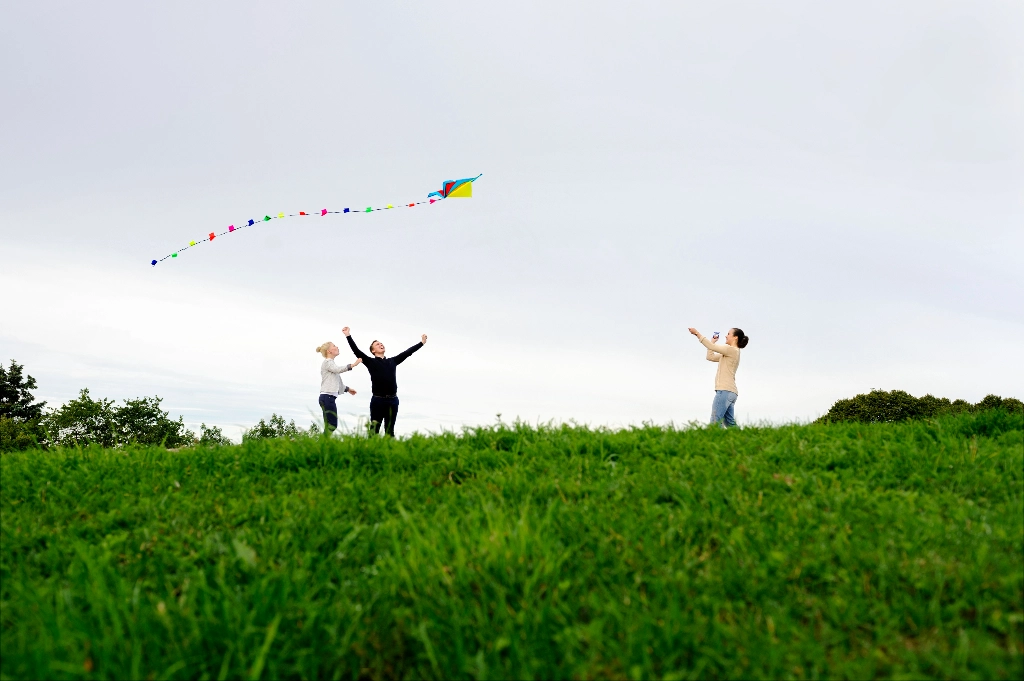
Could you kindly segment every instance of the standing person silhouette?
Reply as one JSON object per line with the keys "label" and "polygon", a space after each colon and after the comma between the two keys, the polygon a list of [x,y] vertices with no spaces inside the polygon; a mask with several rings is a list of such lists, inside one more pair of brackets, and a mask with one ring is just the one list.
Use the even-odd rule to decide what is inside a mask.
{"label": "standing person silhouette", "polygon": [[321,391],[319,397],[319,403],[323,412],[325,433],[329,435],[337,429],[338,423],[336,400],[339,394],[345,393],[355,395],[357,391],[346,386],[342,380],[340,374],[349,371],[364,360],[358,359],[353,363],[343,366],[338,366],[334,360],[340,353],[339,348],[332,342],[328,341],[317,347],[316,351],[324,357],[321,367]]}
{"label": "standing person silhouette", "polygon": [[740,349],[747,346],[749,339],[740,328],[733,328],[727,333],[725,346],[714,342],[718,339],[717,331],[713,339],[709,339],[702,335],[694,328],[689,328],[689,332],[698,338],[707,349],[706,360],[719,363],[715,383],[716,394],[713,402],[711,424],[721,423],[723,427],[732,427],[736,425],[734,414],[734,405],[738,398],[738,391],[735,381],[735,376],[740,360]]}
{"label": "standing person silhouette", "polygon": [[374,432],[379,434],[381,426],[384,426],[386,435],[394,437],[394,431],[399,405],[396,375],[397,366],[414,353],[424,346],[427,341],[427,335],[423,334],[420,342],[394,357],[385,357],[385,345],[376,339],[370,345],[371,356],[359,350],[350,334],[350,329],[346,326],[342,330],[354,354],[363,361],[370,374],[373,395],[370,402],[370,418],[374,425]]}

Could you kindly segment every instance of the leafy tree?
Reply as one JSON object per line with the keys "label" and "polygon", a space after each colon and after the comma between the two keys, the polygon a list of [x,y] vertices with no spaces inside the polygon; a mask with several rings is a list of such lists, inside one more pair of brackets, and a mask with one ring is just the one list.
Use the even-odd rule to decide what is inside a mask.
{"label": "leafy tree", "polygon": [[9,369],[0,364],[0,452],[20,450],[38,446],[42,434],[39,428],[39,423],[45,402],[36,402],[31,391],[37,388],[36,380],[31,376],[24,375],[24,367],[11,359]]}
{"label": "leafy tree", "polygon": [[233,444],[230,439],[223,435],[221,427],[212,426],[208,427],[205,423],[202,423],[200,428],[201,436],[198,443],[202,446],[223,446]]}
{"label": "leafy tree", "polygon": [[8,370],[0,363],[0,416],[22,421],[40,420],[45,402],[34,402],[34,397],[30,391],[35,390],[37,386],[36,380],[30,375],[24,377],[23,372],[24,367],[11,359]]}
{"label": "leafy tree", "polygon": [[1024,410],[1024,402],[1015,398],[1004,398],[990,394],[974,406],[972,411],[980,411],[990,409],[1002,409],[1009,412],[1020,413]]}
{"label": "leafy tree", "polygon": [[176,447],[186,444],[191,444],[194,439],[194,434],[185,429],[182,416],[176,421],[171,420],[168,413],[159,408],[163,399],[155,396],[138,398],[133,400],[124,400],[124,405],[114,409],[113,418],[116,439],[119,444],[135,443],[145,445],[163,445],[167,447]]}
{"label": "leafy tree", "polygon": [[82,389],[78,399],[72,400],[47,414],[40,423],[46,434],[45,444],[52,446],[60,446],[69,447],[96,444],[106,447],[112,447],[117,443],[114,416],[114,401],[106,399],[92,400],[88,389]]}
{"label": "leafy tree", "polygon": [[195,435],[185,428],[181,417],[176,421],[170,419],[169,414],[160,408],[162,399],[154,396],[127,400],[120,407],[112,400],[102,398],[98,400],[92,399],[88,389],[82,389],[78,399],[72,400],[47,414],[41,421],[41,426],[46,433],[45,445],[69,447],[96,444],[106,447],[122,447],[128,444],[159,445],[174,447],[194,443]]}
{"label": "leafy tree", "polygon": [[319,434],[319,429],[315,424],[307,431],[297,427],[293,419],[287,424],[283,417],[273,413],[268,422],[262,419],[254,426],[243,433],[243,441],[277,438],[283,438],[295,439],[301,436]]}
{"label": "leafy tree", "polygon": [[994,409],[1002,409],[1007,411],[1020,413],[1024,408],[1024,403],[1014,398],[1004,398],[994,395],[989,395],[975,405],[961,399],[951,401],[946,398],[936,398],[928,393],[919,399],[902,390],[887,391],[874,390],[866,394],[861,394],[849,399],[838,400],[818,422],[841,422],[845,421],[866,422],[893,422],[911,419],[930,418],[943,414],[972,413]]}
{"label": "leafy tree", "polygon": [[837,401],[826,415],[833,421],[890,422],[920,417],[922,413],[917,398],[902,390],[888,391],[874,390],[869,393],[858,395],[853,398]]}
{"label": "leafy tree", "polygon": [[5,416],[0,416],[0,452],[6,452],[26,449],[38,446],[39,442],[38,421],[21,421]]}

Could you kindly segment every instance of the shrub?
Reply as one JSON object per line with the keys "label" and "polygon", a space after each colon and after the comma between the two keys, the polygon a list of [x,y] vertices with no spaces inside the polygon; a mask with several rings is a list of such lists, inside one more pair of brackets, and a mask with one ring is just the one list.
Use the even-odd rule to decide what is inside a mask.
{"label": "shrub", "polygon": [[224,436],[221,428],[214,426],[209,427],[202,423],[200,429],[199,445],[204,446],[221,446],[233,444],[230,439]]}
{"label": "shrub", "polygon": [[24,422],[40,419],[45,402],[35,403],[31,391],[37,388],[36,380],[31,376],[23,376],[23,366],[11,359],[9,370],[0,365],[0,416]]}
{"label": "shrub", "polygon": [[9,369],[0,364],[0,452],[20,450],[38,446],[42,435],[38,425],[46,402],[36,402],[31,392],[37,388],[36,380],[31,376],[24,376],[23,366],[11,359]]}
{"label": "shrub", "polygon": [[39,445],[40,433],[38,420],[24,421],[0,415],[0,452],[7,452],[28,449]]}
{"label": "shrub", "polygon": [[88,389],[82,389],[78,399],[72,400],[47,414],[40,423],[46,434],[45,444],[52,446],[85,446],[91,444],[98,444],[104,447],[113,447],[116,443],[113,414],[114,401],[105,399],[94,400],[90,397]]}
{"label": "shrub", "polygon": [[40,425],[46,434],[44,444],[51,446],[73,447],[97,444],[106,447],[122,447],[128,444],[159,445],[175,447],[194,442],[196,436],[185,428],[181,416],[176,422],[170,419],[168,413],[160,409],[161,397],[146,397],[125,401],[120,407],[112,400],[102,398],[98,400],[92,399],[88,389],[82,389],[78,399],[72,400],[44,416]]}
{"label": "shrub", "polygon": [[894,422],[912,419],[932,418],[944,414],[974,413],[995,409],[1000,409],[1014,413],[1020,413],[1024,408],[1024,403],[1014,398],[1004,398],[994,395],[989,395],[975,405],[961,399],[951,401],[947,398],[938,398],[928,394],[919,399],[902,390],[886,391],[874,390],[866,394],[860,394],[854,397],[837,401],[828,412],[816,421],[820,423],[837,422]]}
{"label": "shrub", "polygon": [[138,398],[134,400],[124,400],[124,405],[113,410],[113,422],[117,441],[123,444],[132,443],[146,445],[161,444],[167,447],[176,447],[187,444],[192,444],[195,439],[194,434],[185,428],[182,416],[176,421],[171,420],[168,413],[159,408],[163,399],[156,396]]}
{"label": "shrub", "polygon": [[297,427],[293,419],[287,424],[283,417],[275,413],[270,417],[269,422],[262,419],[254,426],[243,433],[243,441],[282,438],[295,439],[302,436],[319,434],[319,429],[314,423],[308,431]]}

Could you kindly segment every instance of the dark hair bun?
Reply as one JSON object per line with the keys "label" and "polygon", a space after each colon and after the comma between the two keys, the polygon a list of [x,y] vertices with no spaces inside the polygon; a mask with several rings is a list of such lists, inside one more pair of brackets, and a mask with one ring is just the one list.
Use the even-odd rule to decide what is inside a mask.
{"label": "dark hair bun", "polygon": [[746,347],[750,339],[744,333],[741,329],[733,327],[733,334],[737,337],[737,346],[742,349]]}

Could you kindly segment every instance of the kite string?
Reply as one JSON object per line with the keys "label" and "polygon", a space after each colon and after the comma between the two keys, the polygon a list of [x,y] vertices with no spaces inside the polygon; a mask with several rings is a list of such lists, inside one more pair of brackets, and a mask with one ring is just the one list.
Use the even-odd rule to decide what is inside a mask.
{"label": "kite string", "polygon": [[[315,215],[301,211],[295,214],[288,214],[280,213],[275,216],[266,215],[262,220],[249,219],[238,226],[231,225],[228,229],[220,233],[211,233],[206,237],[197,241],[192,241],[187,245],[157,260],[152,260],[150,265],[155,266],[159,263],[169,258],[176,258],[178,254],[195,247],[205,242],[209,242],[218,237],[236,232],[247,227],[255,226],[256,224],[276,219],[282,219],[288,217],[307,217]],[[352,210],[348,207],[343,210],[329,211],[323,208],[320,213],[321,217],[331,214],[349,214],[368,213],[377,211],[393,209],[393,205],[389,203],[386,207],[380,208],[368,207],[364,210]],[[431,205],[438,201],[437,199],[424,200],[426,201],[410,202],[399,207],[413,207],[423,204]]]}

